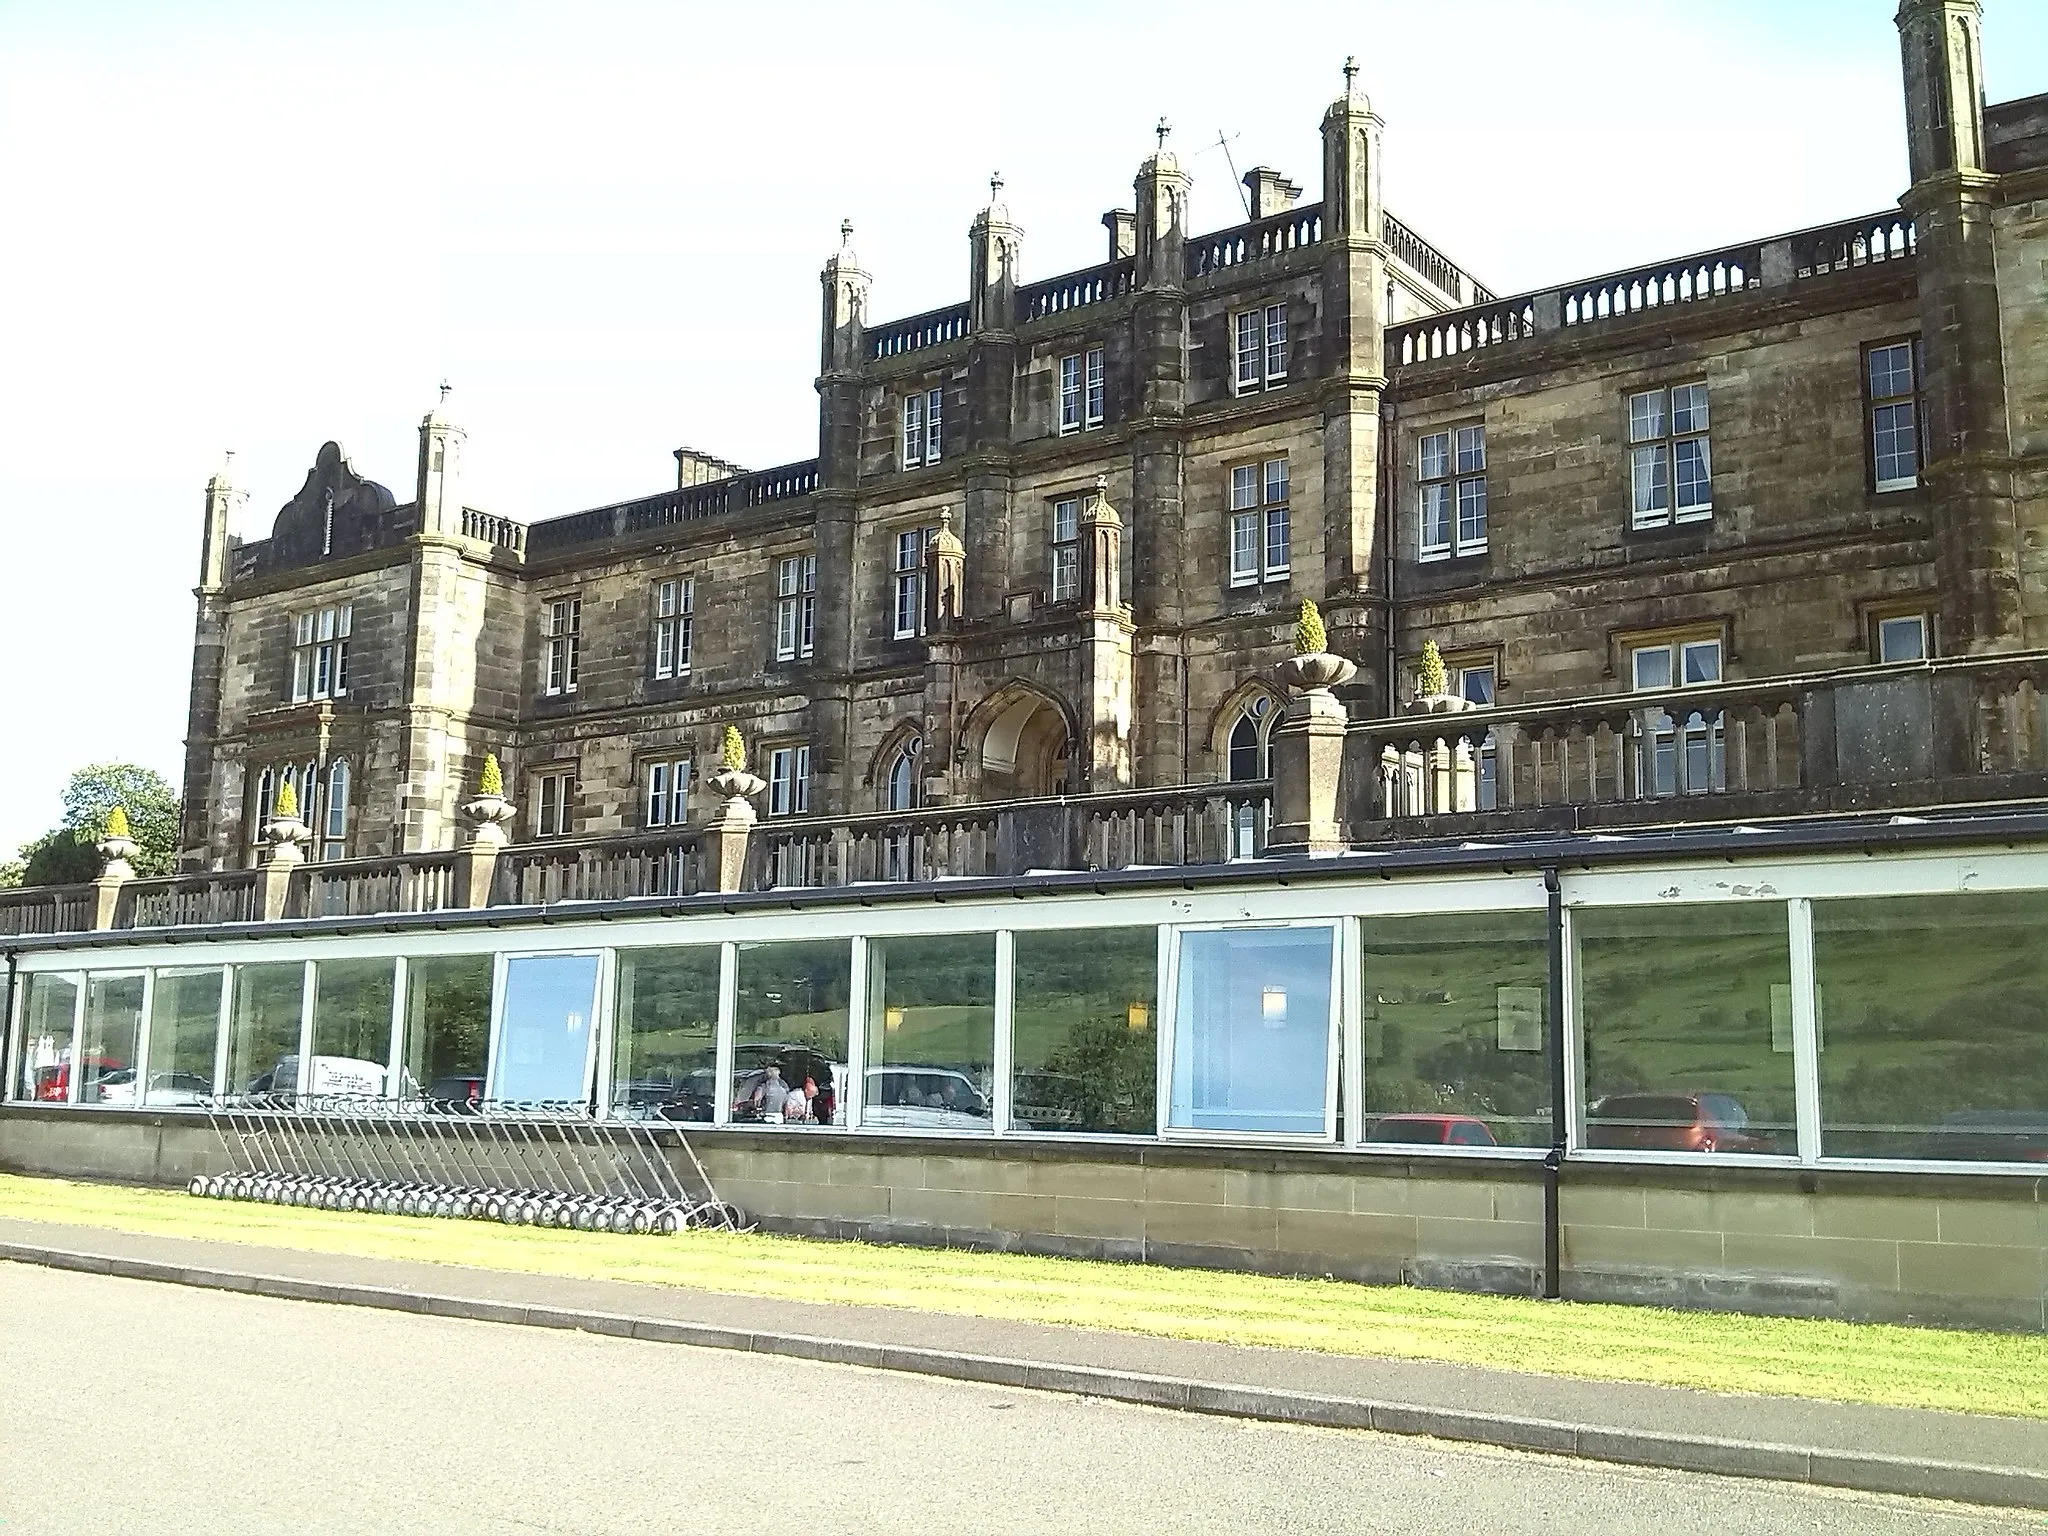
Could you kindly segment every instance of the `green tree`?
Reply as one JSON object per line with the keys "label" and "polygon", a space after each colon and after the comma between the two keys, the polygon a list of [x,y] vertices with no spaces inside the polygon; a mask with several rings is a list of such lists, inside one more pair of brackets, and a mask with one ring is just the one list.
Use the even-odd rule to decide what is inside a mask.
{"label": "green tree", "polygon": [[[132,764],[93,764],[74,772],[62,797],[63,816],[60,825],[20,849],[21,884],[76,884],[96,878],[101,868],[95,845],[105,836],[110,816],[118,808],[124,812],[130,835],[141,850],[131,861],[140,877],[173,873],[179,834],[180,802],[176,790],[155,770]],[[0,884],[11,867],[0,865]]]}

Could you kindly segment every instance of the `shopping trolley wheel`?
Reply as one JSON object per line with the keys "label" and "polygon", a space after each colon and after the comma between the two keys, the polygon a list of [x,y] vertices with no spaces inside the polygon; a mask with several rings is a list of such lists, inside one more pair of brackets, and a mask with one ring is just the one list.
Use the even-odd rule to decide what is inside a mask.
{"label": "shopping trolley wheel", "polygon": [[653,1226],[653,1218],[644,1208],[632,1211],[630,1219],[632,1232],[637,1235],[644,1235],[649,1233]]}
{"label": "shopping trolley wheel", "polygon": [[622,1208],[610,1214],[610,1229],[617,1234],[625,1234],[632,1230],[633,1215],[629,1210]]}
{"label": "shopping trolley wheel", "polygon": [[682,1230],[683,1223],[681,1216],[672,1210],[662,1212],[655,1220],[654,1230],[663,1236],[675,1236]]}
{"label": "shopping trolley wheel", "polygon": [[496,1221],[503,1219],[505,1212],[505,1203],[502,1198],[493,1196],[486,1199],[483,1208],[485,1219]]}

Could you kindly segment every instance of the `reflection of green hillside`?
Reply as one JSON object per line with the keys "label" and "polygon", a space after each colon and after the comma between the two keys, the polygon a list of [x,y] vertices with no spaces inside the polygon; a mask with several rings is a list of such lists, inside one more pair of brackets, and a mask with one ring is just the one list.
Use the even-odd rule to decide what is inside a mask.
{"label": "reflection of green hillside", "polygon": [[268,1076],[281,1058],[298,1053],[304,969],[299,963],[240,966],[235,972],[228,1083],[230,1093],[248,1092],[257,1080]]}
{"label": "reflection of green hillside", "polygon": [[880,965],[880,1006],[870,1012],[868,1064],[924,1064],[955,1067],[969,1072],[985,1090],[992,1069],[995,977],[993,934],[877,940],[870,954]]}
{"label": "reflection of green hillside", "polygon": [[614,1080],[619,1085],[645,1080],[682,1081],[690,1072],[713,1070],[716,1062],[716,1032],[721,956],[717,946],[703,945],[687,948],[621,952],[617,984],[617,1028],[614,1041]]}
{"label": "reflection of green hillside", "polygon": [[1539,1008],[1547,994],[1548,954],[1544,914],[1538,911],[1369,919],[1362,924],[1366,1116],[1397,1112],[1439,1112],[1477,1116],[1487,1121],[1497,1140],[1511,1145],[1549,1142],[1549,1074],[1544,1050],[1500,1049],[1501,987],[1534,991]]}
{"label": "reflection of green hillside", "polygon": [[1813,910],[1817,983],[1821,1000],[1822,1048],[1819,1060],[1825,1150],[1834,1155],[1955,1155],[1925,1135],[1956,1111],[2037,1111],[2048,1114],[2048,894],[2024,892],[1815,902]]}
{"label": "reflection of green hillside", "polygon": [[1735,903],[1678,909],[1644,908],[1575,909],[1573,914],[1588,1102],[1608,1094],[1638,1091],[1725,1092],[1740,1100],[1754,1126],[1780,1131],[1789,1152],[1794,1110],[1792,1054],[1773,1048],[1773,985],[1779,988],[1777,1008],[1789,1008],[1790,961],[1787,916],[1782,903]]}
{"label": "reflection of green hillside", "polygon": [[809,1046],[832,1060],[844,1062],[848,1055],[851,946],[846,940],[745,944],[739,945],[736,1011],[736,1040],[739,1045],[789,1043]]}
{"label": "reflection of green hillside", "polygon": [[390,1054],[395,967],[390,959],[324,960],[315,965],[316,991],[314,1018],[314,1054],[385,1063]]}
{"label": "reflection of green hillside", "polygon": [[1013,1055],[1015,1109],[1020,1125],[1037,1115],[1048,1129],[1150,1134],[1155,1128],[1157,930],[1149,928],[1017,934],[1015,942]]}

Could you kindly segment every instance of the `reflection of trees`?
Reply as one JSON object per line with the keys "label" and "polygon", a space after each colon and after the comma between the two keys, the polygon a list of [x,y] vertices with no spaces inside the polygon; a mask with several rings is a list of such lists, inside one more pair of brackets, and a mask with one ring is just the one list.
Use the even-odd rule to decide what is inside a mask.
{"label": "reflection of trees", "polygon": [[[1156,1047],[1153,1029],[1131,1030],[1125,1017],[1081,1019],[1069,1029],[1063,1043],[1044,1064],[1047,1076],[1034,1083],[1031,1097],[1056,1112],[1062,1129],[1146,1133],[1155,1130]],[[1095,999],[1073,998],[1072,1003],[1082,1007]]]}
{"label": "reflection of trees", "polygon": [[419,1007],[414,1040],[409,1047],[410,1069],[423,1088],[430,1088],[436,1080],[484,1074],[491,995],[491,969],[489,957],[481,957],[481,964],[467,959],[447,962],[410,962],[408,984],[416,988]]}

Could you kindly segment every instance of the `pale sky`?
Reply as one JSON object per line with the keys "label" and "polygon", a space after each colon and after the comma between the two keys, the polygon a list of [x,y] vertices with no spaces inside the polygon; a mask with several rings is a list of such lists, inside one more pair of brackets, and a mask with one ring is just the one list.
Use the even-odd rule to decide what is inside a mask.
{"label": "pale sky", "polygon": [[[1191,172],[1197,230],[1243,220],[1230,166],[1272,165],[1320,197],[1318,122],[1351,53],[1385,128],[1388,206],[1499,293],[1513,292],[1882,209],[1906,184],[1893,0],[1271,0],[1256,6],[1195,0],[1042,0],[1027,6],[724,4],[227,3],[0,0],[0,576],[0,857],[57,821],[63,779],[90,760],[129,759],[180,777],[203,486],[229,448],[249,499],[239,533],[262,538],[327,438],[409,501],[418,423],[444,376],[468,435],[465,500],[527,520],[668,488],[679,443],[762,468],[815,454],[818,271],[850,216],[878,321],[965,299],[968,224],[999,167],[1031,280],[1103,260],[1102,211],[1131,203],[1131,179],[1162,113]],[[2048,91],[2048,3],[1986,0],[1987,83],[1993,101]]]}

